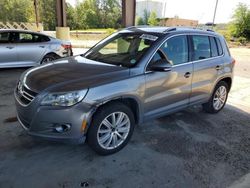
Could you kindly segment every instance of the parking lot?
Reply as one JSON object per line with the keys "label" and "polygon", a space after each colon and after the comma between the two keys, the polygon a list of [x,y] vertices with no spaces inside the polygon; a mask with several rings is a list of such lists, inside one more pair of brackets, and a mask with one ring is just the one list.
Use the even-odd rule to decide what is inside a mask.
{"label": "parking lot", "polygon": [[213,115],[203,112],[200,106],[196,106],[174,114],[157,119],[136,127],[134,134],[127,147],[112,156],[97,156],[87,145],[74,145],[35,140],[26,135],[16,119],[13,92],[16,82],[20,75],[25,69],[0,69],[0,187],[6,188],[11,187],[104,187],[217,187],[249,187],[250,183],[250,49],[232,49],[231,52],[236,59],[235,78],[226,107],[218,114]]}

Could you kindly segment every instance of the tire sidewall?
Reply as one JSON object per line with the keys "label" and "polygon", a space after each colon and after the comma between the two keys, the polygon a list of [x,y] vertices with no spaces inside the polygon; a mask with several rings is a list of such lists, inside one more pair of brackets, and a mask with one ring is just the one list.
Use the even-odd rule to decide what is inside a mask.
{"label": "tire sidewall", "polygon": [[[133,114],[129,107],[121,103],[116,102],[118,103],[108,104],[102,107],[94,114],[92,122],[87,133],[87,141],[91,148],[101,155],[107,155],[115,153],[119,151],[125,146],[126,146],[132,135],[134,129],[135,123],[134,115]],[[101,147],[99,143],[97,138],[98,134],[98,130],[101,124],[101,123],[106,117],[115,112],[122,112],[126,114],[129,117],[130,121],[130,129],[127,137],[123,143],[119,146],[116,148],[108,150]]]}
{"label": "tire sidewall", "polygon": [[[40,64],[43,65],[47,63],[49,63],[57,59],[56,58],[54,55],[50,54],[46,55],[45,55],[42,60]],[[54,59],[52,61],[48,62],[44,62],[44,61],[46,58],[49,58]]]}
{"label": "tire sidewall", "polygon": [[[212,98],[211,96],[210,102],[211,104],[210,105],[213,110],[214,113],[216,113],[222,110],[224,107],[227,101],[229,89],[229,87],[227,83],[223,81],[220,81],[216,86],[213,93]],[[223,86],[226,88],[226,97],[225,101],[223,105],[220,109],[216,110],[214,107],[213,103],[216,91],[217,91],[219,87],[220,87]]]}

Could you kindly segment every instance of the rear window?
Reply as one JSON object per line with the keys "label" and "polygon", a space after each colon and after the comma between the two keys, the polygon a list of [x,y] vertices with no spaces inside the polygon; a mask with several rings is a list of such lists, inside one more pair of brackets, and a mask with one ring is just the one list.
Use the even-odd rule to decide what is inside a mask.
{"label": "rear window", "polygon": [[209,37],[210,41],[211,53],[211,57],[215,57],[219,55],[217,45],[214,37]]}
{"label": "rear window", "polygon": [[217,37],[216,40],[218,48],[219,55],[222,55],[223,53],[223,51],[221,43],[219,39]]}
{"label": "rear window", "polygon": [[193,60],[200,60],[204,59],[209,58],[211,57],[210,44],[208,36],[200,36],[196,35],[198,36],[192,36],[193,44],[193,48],[194,52],[193,56]]}
{"label": "rear window", "polygon": [[194,61],[197,60],[207,59],[208,58],[220,56],[224,53],[223,52],[222,46],[220,40],[216,37],[206,36],[202,36],[198,35],[196,36],[192,36],[193,46],[193,53],[192,58]]}

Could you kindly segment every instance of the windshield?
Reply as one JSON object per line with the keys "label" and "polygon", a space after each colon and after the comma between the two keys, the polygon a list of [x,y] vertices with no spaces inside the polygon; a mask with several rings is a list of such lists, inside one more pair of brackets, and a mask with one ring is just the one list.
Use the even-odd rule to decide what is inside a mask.
{"label": "windshield", "polygon": [[150,34],[134,33],[117,33],[112,36],[101,42],[96,46],[90,50],[85,54],[85,57],[89,59],[114,65],[126,67],[131,67],[135,66],[140,59],[146,52],[150,47],[158,38],[158,37]]}

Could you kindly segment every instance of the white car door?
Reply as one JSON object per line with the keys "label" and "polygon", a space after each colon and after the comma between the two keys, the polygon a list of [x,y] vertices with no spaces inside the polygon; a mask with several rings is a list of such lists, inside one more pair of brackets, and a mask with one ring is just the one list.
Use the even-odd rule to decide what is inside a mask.
{"label": "white car door", "polygon": [[42,59],[45,54],[47,46],[48,47],[49,44],[46,43],[48,42],[42,42],[36,39],[40,36],[37,34],[36,34],[25,32],[19,32],[19,40],[17,44],[17,53],[18,59],[22,64],[26,64],[27,66],[31,66],[38,65]]}
{"label": "white car door", "polygon": [[16,44],[12,43],[11,38],[13,33],[5,31],[7,32],[1,32],[0,35],[0,68],[3,67],[15,67],[17,63],[17,53]]}

